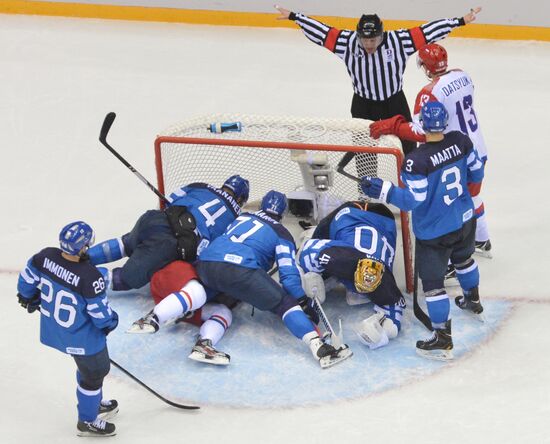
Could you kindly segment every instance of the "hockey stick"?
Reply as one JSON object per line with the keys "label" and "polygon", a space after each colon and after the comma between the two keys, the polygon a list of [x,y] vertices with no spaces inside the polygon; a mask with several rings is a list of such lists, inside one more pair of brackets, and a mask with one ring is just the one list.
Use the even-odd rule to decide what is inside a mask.
{"label": "hockey stick", "polygon": [[355,182],[361,183],[361,179],[351,174],[344,170],[344,169],[355,156],[356,152],[347,152],[342,158],[338,164],[337,167],[337,172],[352,180],[357,181]]}
{"label": "hockey stick", "polygon": [[111,146],[107,143],[107,136],[114,121],[117,115],[113,112],[109,112],[105,117],[104,121],[102,125],[100,133],[99,140],[109,151],[135,175],[152,191],[162,200],[167,203],[171,202],[153,185],[142,175]]}
{"label": "hockey stick", "polygon": [[413,311],[415,316],[428,330],[433,331],[433,329],[430,318],[423,310],[420,306],[418,302],[418,287],[419,273],[417,263],[417,259],[416,248],[415,250],[414,273],[413,307]]}
{"label": "hockey stick", "polygon": [[322,277],[318,273],[312,272],[308,272],[304,274],[304,290],[306,294],[313,302],[313,307],[323,325],[331,338],[332,345],[337,349],[344,345],[341,320],[339,318],[339,332],[337,335],[320,303],[320,297],[324,298],[324,283]]}
{"label": "hockey stick", "polygon": [[185,405],[176,403],[165,398],[155,391],[148,386],[116,362],[112,359],[110,359],[111,364],[112,364],[117,368],[128,376],[147,390],[155,396],[167,404],[176,408],[188,410],[197,410],[201,408],[198,406]]}

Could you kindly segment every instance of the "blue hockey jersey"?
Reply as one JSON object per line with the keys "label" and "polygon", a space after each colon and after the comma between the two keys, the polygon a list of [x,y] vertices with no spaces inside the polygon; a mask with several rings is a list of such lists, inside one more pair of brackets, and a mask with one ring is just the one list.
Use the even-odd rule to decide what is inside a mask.
{"label": "blue hockey jersey", "polygon": [[235,220],[227,229],[224,234],[213,241],[202,253],[200,257],[200,261],[212,261],[233,263],[247,268],[262,269],[266,271],[271,270],[276,259],[279,270],[279,280],[284,289],[291,295],[295,297],[300,297],[304,295],[299,271],[295,261],[296,248],[293,238],[289,231],[281,224],[262,211],[254,213],[244,213]]}
{"label": "blue hockey jersey", "polygon": [[401,171],[401,178],[407,188],[392,187],[388,197],[388,202],[406,211],[412,210],[413,232],[418,239],[432,239],[457,230],[474,216],[474,205],[467,186],[469,182],[478,183],[483,179],[484,167],[468,136],[458,131],[452,131],[444,135],[443,141],[422,144],[406,156]]}
{"label": "blue hockey jersey", "polygon": [[42,343],[69,354],[78,355],[93,355],[104,349],[106,345],[105,333],[101,329],[113,327],[116,321],[107,299],[105,282],[100,272],[87,261],[73,262],[64,258],[59,248],[45,248],[29,260],[24,270],[20,273],[18,281],[18,292],[25,298],[32,299],[39,290],[41,294],[40,310],[41,314],[40,339]]}
{"label": "blue hockey jersey", "polygon": [[[374,212],[363,210],[353,206],[346,206],[329,217],[328,233],[324,228],[324,236],[328,235],[328,239],[312,238],[305,243],[299,256],[299,262],[304,271],[321,273],[330,270],[331,274],[339,276],[341,281],[350,290],[354,290],[353,276],[357,261],[362,258],[371,258],[384,263],[387,270],[392,271],[395,256],[396,240],[396,225],[394,219]],[[320,235],[317,230],[313,236]]]}
{"label": "blue hockey jersey", "polygon": [[173,205],[185,206],[195,219],[200,237],[210,241],[216,238],[222,234],[230,223],[241,213],[241,208],[232,196],[225,191],[205,183],[192,183],[181,188],[171,193],[168,199]]}

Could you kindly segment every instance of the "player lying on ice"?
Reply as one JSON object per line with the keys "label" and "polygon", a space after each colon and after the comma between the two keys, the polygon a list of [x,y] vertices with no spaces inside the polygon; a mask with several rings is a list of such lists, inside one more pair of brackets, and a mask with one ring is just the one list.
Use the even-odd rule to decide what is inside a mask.
{"label": "player lying on ice", "polygon": [[[352,353],[346,344],[337,349],[321,339],[313,323],[304,312],[300,304],[314,317],[310,302],[305,295],[301,282],[300,273],[295,260],[295,244],[292,235],[280,222],[288,207],[286,195],[276,191],[270,191],[263,197],[259,211],[254,213],[243,213],[228,227],[224,234],[213,241],[201,254],[196,267],[199,277],[205,286],[224,293],[234,298],[248,303],[261,310],[270,311],[278,315],[292,334],[306,343],[322,368],[328,368],[350,357]],[[272,279],[268,272],[276,262],[278,267],[280,285]]]}
{"label": "player lying on ice", "polygon": [[401,321],[405,305],[404,298],[395,281],[392,271],[396,242],[396,227],[393,214],[385,205],[354,201],[350,201],[343,204],[323,219],[315,229],[311,228],[311,239],[306,239],[299,255],[299,263],[305,272],[313,272],[322,274],[323,278],[342,283],[346,288],[346,297],[349,305],[373,302],[375,314],[362,321],[356,330],[362,341],[372,350],[388,344],[389,340],[396,337],[401,328]]}
{"label": "player lying on ice", "polygon": [[171,263],[155,273],[152,278],[150,287],[152,296],[156,305],[152,311],[134,323],[127,332],[132,333],[156,333],[161,325],[173,319],[193,324],[200,327],[200,332],[189,358],[198,361],[218,365],[228,365],[230,361],[230,355],[213,348],[221,339],[232,322],[232,313],[229,307],[233,308],[238,303],[229,297],[205,289],[199,280],[193,265],[183,261],[179,260]]}
{"label": "player lying on ice", "polygon": [[249,181],[235,174],[227,179],[220,189],[206,183],[193,183],[183,187],[169,195],[170,205],[164,210],[149,210],[140,217],[131,231],[121,237],[105,241],[91,248],[88,253],[91,263],[96,265],[115,261],[128,256],[126,263],[121,267],[113,268],[110,280],[112,290],[117,291],[141,288],[148,283],[154,273],[175,260],[182,259],[192,263],[200,250],[206,247],[208,243],[223,233],[225,229],[240,213],[249,196]]}

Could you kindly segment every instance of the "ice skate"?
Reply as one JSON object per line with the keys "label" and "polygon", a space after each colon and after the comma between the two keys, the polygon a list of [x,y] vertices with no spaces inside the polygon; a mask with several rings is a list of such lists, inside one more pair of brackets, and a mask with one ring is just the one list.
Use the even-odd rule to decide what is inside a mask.
{"label": "ice skate", "polygon": [[484,309],[480,301],[479,292],[477,287],[470,291],[465,293],[461,296],[457,296],[455,299],[455,303],[458,307],[471,313],[477,316],[475,317],[482,322],[485,322],[485,318],[483,314]]}
{"label": "ice skate", "polygon": [[210,339],[204,339],[199,337],[190,354],[188,357],[193,360],[200,362],[216,365],[229,365],[230,361],[230,355],[223,352],[219,351],[214,348]]}
{"label": "ice skate", "polygon": [[310,341],[309,346],[314,356],[318,361],[322,369],[328,368],[351,357],[353,353],[346,344],[337,349],[331,345],[324,342],[317,336]]}
{"label": "ice skate", "polygon": [[419,355],[429,359],[447,361],[453,359],[453,352],[452,354],[453,345],[451,333],[451,320],[448,320],[445,324],[445,329],[435,329],[433,332],[431,337],[423,341],[417,341],[416,346],[416,350]]}
{"label": "ice skate", "polygon": [[130,328],[125,333],[140,334],[149,334],[156,333],[159,329],[159,322],[157,317],[152,309],[147,315],[134,322]]}
{"label": "ice skate", "polygon": [[105,421],[99,418],[96,419],[96,420],[88,422],[89,421],[78,421],[77,426],[77,435],[83,437],[103,437],[112,436],[116,434],[116,428],[114,424]]}
{"label": "ice skate", "polygon": [[98,414],[98,418],[106,421],[111,419],[115,417],[119,411],[118,402],[115,400],[102,400],[99,409]]}
{"label": "ice skate", "polygon": [[488,241],[476,241],[475,244],[475,254],[476,254],[480,256],[488,258],[492,258],[492,254],[491,252],[492,246],[490,240],[486,240]]}

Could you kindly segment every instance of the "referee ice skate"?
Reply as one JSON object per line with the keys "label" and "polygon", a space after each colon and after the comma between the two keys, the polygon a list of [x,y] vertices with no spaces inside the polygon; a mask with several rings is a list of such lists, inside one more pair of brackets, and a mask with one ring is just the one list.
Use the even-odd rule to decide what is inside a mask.
{"label": "referee ice skate", "polygon": [[[344,61],[352,81],[354,92],[351,108],[352,117],[374,120],[389,118],[400,113],[410,121],[411,115],[403,90],[403,76],[407,60],[421,47],[428,43],[435,42],[444,38],[455,28],[472,22],[481,8],[474,8],[462,18],[442,19],[433,21],[414,28],[391,31],[384,31],[382,22],[376,14],[362,15],[355,31],[337,29],[299,13],[292,12],[276,5],[281,14],[279,19],[288,19],[296,22],[309,40],[328,49]],[[405,154],[411,151],[415,146],[414,142],[404,141],[403,146]]]}

